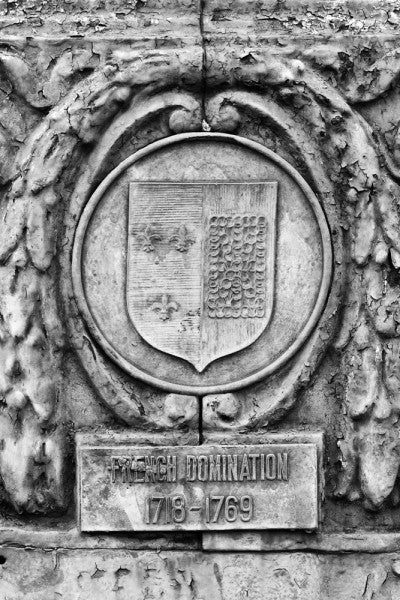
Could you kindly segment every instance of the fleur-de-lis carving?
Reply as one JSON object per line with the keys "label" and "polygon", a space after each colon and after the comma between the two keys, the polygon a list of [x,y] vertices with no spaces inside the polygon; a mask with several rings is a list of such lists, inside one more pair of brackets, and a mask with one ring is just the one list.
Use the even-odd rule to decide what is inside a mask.
{"label": "fleur-de-lis carving", "polygon": [[174,234],[169,238],[169,242],[172,242],[176,250],[180,252],[188,252],[191,245],[195,243],[195,239],[191,236],[186,226],[182,225],[176,229]]}
{"label": "fleur-de-lis carving", "polygon": [[154,312],[158,313],[160,319],[164,321],[169,319],[172,311],[177,311],[179,307],[175,301],[170,301],[170,296],[167,294],[163,294],[160,301],[153,302],[150,307]]}
{"label": "fleur-de-lis carving", "polygon": [[143,230],[138,233],[136,237],[138,241],[141,245],[141,249],[147,253],[152,252],[155,250],[154,242],[162,240],[161,236],[155,232],[151,225],[147,225]]}

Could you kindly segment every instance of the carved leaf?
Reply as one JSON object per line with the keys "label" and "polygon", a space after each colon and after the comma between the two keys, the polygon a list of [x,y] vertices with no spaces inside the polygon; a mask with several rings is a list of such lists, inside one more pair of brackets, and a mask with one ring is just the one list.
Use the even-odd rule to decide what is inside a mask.
{"label": "carved leaf", "polygon": [[[43,66],[43,73],[35,73],[25,58],[10,51],[2,51],[0,57],[3,72],[16,93],[32,107],[45,108],[58,104],[32,133],[20,151],[13,167],[17,173],[0,208],[0,397],[0,430],[2,442],[0,453],[0,472],[9,500],[18,511],[41,512],[63,508],[65,504],[65,490],[63,468],[65,449],[65,435],[59,417],[59,395],[63,344],[63,329],[59,320],[56,289],[57,281],[54,260],[59,219],[59,201],[67,199],[58,193],[57,185],[67,172],[69,179],[79,166],[75,153],[83,144],[94,141],[121,109],[126,108],[134,92],[139,93],[159,79],[161,88],[175,80],[180,81],[181,56],[166,60],[165,55],[158,51],[145,60],[134,50],[135,60],[116,70],[105,64],[92,78],[90,74],[64,103],[60,102],[75,74],[90,69],[99,62],[92,53],[68,52]],[[102,378],[102,385],[115,396],[115,405],[126,403],[126,421],[133,423],[148,418],[149,407],[161,402],[162,394],[144,392],[141,386],[138,395],[119,384],[120,395],[114,392],[115,383],[111,376]],[[154,111],[160,110],[156,100],[149,99]],[[167,311],[176,310],[177,304],[167,302]],[[143,109],[139,107],[137,119],[142,119]],[[146,406],[141,402],[147,393]],[[7,178],[13,172],[7,168]],[[99,355],[96,369],[102,359]],[[120,397],[129,397],[129,403]],[[90,347],[89,354],[96,352]]]}
{"label": "carved leaf", "polygon": [[48,108],[54,106],[67,91],[67,84],[74,74],[83,71],[91,70],[98,63],[98,57],[86,50],[68,50],[56,58],[52,64],[41,64],[39,58],[35,64],[30,64],[23,58],[14,53],[11,50],[0,52],[0,64],[16,93],[34,108]]}
{"label": "carved leaf", "polygon": [[400,462],[398,432],[396,428],[393,428],[393,421],[380,423],[371,419],[361,430],[359,436],[360,460],[360,480],[362,492],[374,509],[379,508],[392,492],[396,481]]}

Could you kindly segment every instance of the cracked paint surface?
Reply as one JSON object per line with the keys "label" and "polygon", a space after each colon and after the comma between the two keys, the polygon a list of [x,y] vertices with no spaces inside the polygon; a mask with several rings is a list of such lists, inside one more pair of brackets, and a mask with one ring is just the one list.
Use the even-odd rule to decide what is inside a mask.
{"label": "cracked paint surface", "polygon": [[[161,442],[171,435],[179,442],[198,440],[200,419],[202,439],[233,443],[256,438],[266,429],[324,429],[326,433],[325,480],[322,532],[392,532],[399,527],[400,297],[400,89],[399,10],[397,2],[241,2],[232,0],[170,3],[162,0],[24,2],[0,0],[0,457],[2,524],[23,532],[28,524],[45,535],[48,525],[75,523],[73,441],[76,431],[133,430]],[[335,254],[335,279],[325,316],[306,356],[289,377],[241,392],[198,399],[160,392],[128,380],[106,361],[86,332],[67,285],[58,279],[69,259],[62,254],[72,241],[77,205],[69,205],[78,177],[86,170],[88,190],[122,159],[150,142],[175,133],[205,130],[230,132],[259,141],[288,160],[303,175],[318,196],[330,222]],[[211,554],[194,552],[199,540],[186,540],[188,552],[146,552],[150,542],[143,540],[143,551],[4,549],[8,559],[0,568],[0,596],[3,600],[95,597],[140,599],[317,598],[387,600],[399,597],[397,555],[251,554]],[[67,307],[74,332],[66,331]],[[179,542],[164,539],[159,542],[165,548]]]}

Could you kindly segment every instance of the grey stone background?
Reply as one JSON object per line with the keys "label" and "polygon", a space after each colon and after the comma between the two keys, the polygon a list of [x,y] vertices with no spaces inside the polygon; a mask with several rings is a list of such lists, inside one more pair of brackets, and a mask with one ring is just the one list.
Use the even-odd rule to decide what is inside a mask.
{"label": "grey stone background", "polygon": [[[7,600],[90,599],[277,599],[393,600],[400,598],[399,469],[400,346],[399,341],[400,250],[399,205],[400,160],[399,35],[400,9],[397,2],[344,2],[182,1],[0,2],[0,427],[1,519],[0,598]],[[69,281],[70,248],[76,220],[77,198],[86,181],[85,195],[124,157],[149,143],[177,132],[200,131],[203,127],[253,138],[287,159],[313,187],[329,218],[335,247],[335,276],[330,300],[307,357],[294,364],[295,382],[289,385],[286,373],[271,387],[203,399],[166,394],[131,381],[104,357],[88,334],[76,308]],[[101,433],[109,429],[132,433],[136,443],[255,443],[274,431],[290,437],[292,431],[325,431],[324,486],[320,532],[314,534],[286,532],[212,535],[81,535],[76,526],[74,440],[76,432]],[[284,388],[283,401],[268,404]],[[124,134],[110,141],[118,127]]]}

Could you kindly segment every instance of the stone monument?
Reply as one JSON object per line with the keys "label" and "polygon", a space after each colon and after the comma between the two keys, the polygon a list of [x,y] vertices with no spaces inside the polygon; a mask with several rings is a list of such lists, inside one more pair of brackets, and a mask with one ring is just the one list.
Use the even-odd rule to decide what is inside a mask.
{"label": "stone monument", "polygon": [[400,9],[393,0],[283,2],[226,0],[84,0],[0,0],[0,154],[0,545],[0,600],[284,600],[396,600],[400,598],[400,429],[400,86]]}

